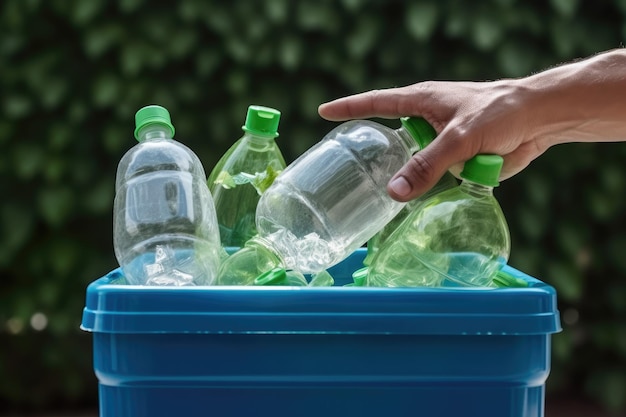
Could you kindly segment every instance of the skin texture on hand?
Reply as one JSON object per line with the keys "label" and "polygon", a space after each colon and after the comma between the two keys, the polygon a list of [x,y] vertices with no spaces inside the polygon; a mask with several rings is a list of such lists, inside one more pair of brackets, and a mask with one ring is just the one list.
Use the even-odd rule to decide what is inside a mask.
{"label": "skin texture on hand", "polygon": [[490,82],[447,82],[427,81],[404,87],[371,91],[342,98],[321,105],[318,111],[323,118],[335,121],[375,117],[394,118],[405,116],[422,116],[437,130],[438,136],[430,145],[416,153],[410,161],[391,179],[387,188],[390,196],[400,201],[408,201],[428,191],[447,170],[458,176],[464,162],[479,153],[499,154],[505,159],[500,180],[511,177],[525,168],[529,163],[555,144],[569,142],[610,141],[626,140],[626,50],[615,50],[585,60],[561,66],[522,79],[508,79]]}

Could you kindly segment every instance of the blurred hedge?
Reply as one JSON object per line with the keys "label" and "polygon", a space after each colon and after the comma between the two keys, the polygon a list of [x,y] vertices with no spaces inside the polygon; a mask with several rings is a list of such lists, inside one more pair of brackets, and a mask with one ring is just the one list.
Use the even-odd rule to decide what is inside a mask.
{"label": "blurred hedge", "polygon": [[[178,138],[197,152],[208,170],[239,135],[248,104],[260,104],[282,110],[279,142],[289,162],[319,139],[334,125],[319,118],[316,109],[320,103],[345,94],[407,84],[427,79],[478,80],[523,76],[572,59],[620,46],[626,36],[626,0],[596,2],[577,0],[525,1],[517,0],[428,0],[407,2],[375,0],[303,0],[150,2],[141,0],[4,0],[0,6],[0,189],[2,197],[0,217],[0,405],[9,409],[32,409],[96,404],[96,381],[91,371],[91,336],[78,331],[86,284],[117,266],[112,251],[112,219],[113,183],[117,161],[132,145],[133,113],[145,104],[160,104],[170,109]],[[551,394],[559,391],[586,395],[613,410],[626,408],[626,232],[625,222],[626,144],[564,144],[550,150],[523,173],[505,183],[496,191],[511,226],[513,242],[511,264],[556,286],[565,331],[554,337],[552,374],[547,384]]]}

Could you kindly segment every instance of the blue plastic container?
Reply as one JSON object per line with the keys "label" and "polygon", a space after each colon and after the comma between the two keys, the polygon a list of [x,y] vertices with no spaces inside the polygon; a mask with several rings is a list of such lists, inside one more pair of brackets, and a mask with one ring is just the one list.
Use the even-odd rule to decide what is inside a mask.
{"label": "blue plastic container", "polygon": [[[418,288],[302,287],[203,287],[187,288],[143,287],[114,284],[120,275],[119,269],[89,284],[81,328],[93,333],[94,367],[99,383],[100,417],[210,417],[349,417],[421,416],[540,417],[544,415],[544,390],[550,367],[551,334],[561,330],[554,288],[509,267],[509,272],[529,282],[528,288],[486,289],[453,288],[439,289]],[[360,267],[366,251],[360,250],[331,270],[338,286],[351,282],[351,273]]]}

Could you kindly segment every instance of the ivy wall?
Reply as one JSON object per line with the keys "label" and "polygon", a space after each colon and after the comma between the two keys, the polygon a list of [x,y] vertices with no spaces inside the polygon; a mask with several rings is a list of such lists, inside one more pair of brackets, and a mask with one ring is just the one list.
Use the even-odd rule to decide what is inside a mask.
{"label": "ivy wall", "polygon": [[[362,0],[253,0],[151,2],[143,0],[3,0],[0,9],[0,411],[95,405],[97,392],[91,365],[91,336],[79,330],[86,284],[116,267],[112,246],[112,208],[116,163],[133,144],[134,112],[146,104],[159,104],[169,108],[179,139],[197,152],[208,171],[238,136],[249,104],[263,104],[282,110],[279,144],[290,162],[335,125],[318,117],[317,106],[324,101],[365,90],[405,85],[423,80],[482,80],[522,76],[568,61],[620,46],[626,37],[626,0],[603,1],[439,0],[404,1]],[[512,265],[557,287],[564,331],[554,337],[552,373],[548,382],[549,396],[560,392],[587,397],[611,410],[626,409],[626,143],[558,145],[496,190],[513,233]]]}

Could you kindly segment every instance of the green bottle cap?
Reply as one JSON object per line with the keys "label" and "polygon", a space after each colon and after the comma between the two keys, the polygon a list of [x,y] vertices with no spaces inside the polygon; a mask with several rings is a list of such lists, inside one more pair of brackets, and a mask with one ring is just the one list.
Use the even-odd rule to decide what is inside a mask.
{"label": "green bottle cap", "polygon": [[354,286],[363,286],[367,277],[368,273],[368,267],[363,267],[353,272],[352,277],[354,282]]}
{"label": "green bottle cap", "polygon": [[424,149],[429,144],[436,138],[437,134],[436,130],[422,117],[402,117],[400,120],[403,126],[409,133],[420,147],[420,149]]}
{"label": "green bottle cap", "polygon": [[259,275],[254,281],[254,285],[280,285],[284,284],[287,277],[286,271],[282,268],[276,267]]}
{"label": "green bottle cap", "polygon": [[502,270],[498,271],[493,279],[493,283],[498,287],[503,288],[511,288],[516,287],[520,288],[524,287],[528,287],[528,282],[521,278],[516,277],[509,273]]}
{"label": "green bottle cap", "polygon": [[138,135],[140,130],[144,127],[151,124],[162,124],[170,130],[171,137],[173,137],[175,132],[174,126],[172,124],[168,110],[161,106],[155,105],[150,105],[142,108],[135,113],[135,126],[134,135],[137,140],[141,140]]}
{"label": "green bottle cap", "polygon": [[460,174],[461,178],[469,180],[482,185],[494,187],[499,185],[498,181],[503,163],[503,159],[500,155],[486,154],[479,154],[465,162],[463,170]]}
{"label": "green bottle cap", "polygon": [[252,134],[260,136],[275,137],[279,136],[277,131],[281,114],[279,110],[267,107],[255,105],[252,105],[248,107],[246,119],[245,123],[242,127],[243,130]]}

